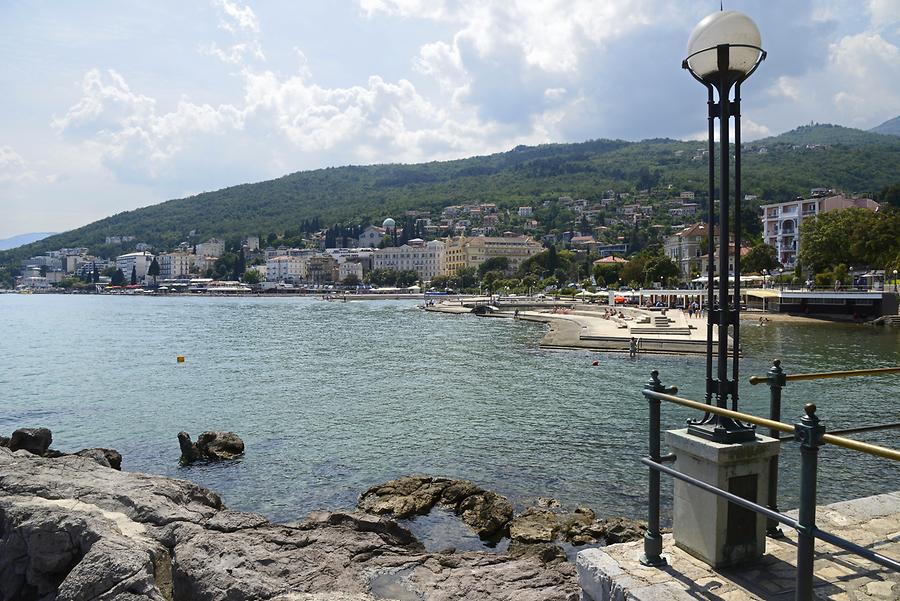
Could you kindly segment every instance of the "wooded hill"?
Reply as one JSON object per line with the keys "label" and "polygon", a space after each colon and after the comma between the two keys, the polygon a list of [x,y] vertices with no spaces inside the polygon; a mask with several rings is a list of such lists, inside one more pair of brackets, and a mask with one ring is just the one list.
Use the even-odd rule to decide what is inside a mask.
{"label": "wooded hill", "polygon": [[[103,254],[106,236],[135,236],[135,241],[166,249],[186,239],[190,230],[196,230],[195,241],[214,236],[231,240],[252,234],[264,235],[296,227],[301,221],[318,218],[321,223],[380,223],[384,217],[400,215],[405,210],[439,211],[442,206],[471,202],[487,202],[510,208],[564,195],[598,200],[606,189],[621,192],[651,188],[670,190],[674,196],[683,190],[695,191],[700,199],[706,197],[706,142],[654,139],[638,142],[595,140],[581,143],[520,146],[507,152],[458,160],[409,165],[397,164],[340,167],[293,173],[270,181],[238,185],[119,214],[11,251],[0,252],[0,264],[12,265],[27,257],[63,247],[88,247],[92,253]],[[758,195],[763,201],[780,201],[807,194],[816,186],[872,194],[900,181],[900,137],[829,125],[810,125],[773,137],[743,145],[743,193]]]}

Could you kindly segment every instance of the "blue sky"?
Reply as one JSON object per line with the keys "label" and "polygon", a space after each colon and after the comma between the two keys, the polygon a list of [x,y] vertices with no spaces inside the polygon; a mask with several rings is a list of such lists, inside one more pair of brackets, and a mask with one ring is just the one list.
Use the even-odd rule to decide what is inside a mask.
{"label": "blue sky", "polygon": [[[438,160],[501,151],[516,145],[604,138],[697,137],[704,133],[705,91],[679,68],[691,30],[702,17],[718,8],[718,0],[395,0],[265,1],[225,0],[169,1],[87,0],[80,2],[5,0],[0,9],[0,203],[0,238],[30,231],[64,231],[124,210],[240,183],[270,179],[293,171],[340,165]],[[784,1],[725,1],[725,8],[744,11],[758,22],[769,58],[743,87],[745,140],[777,134],[813,120],[868,129],[900,114],[900,1],[804,0]]]}

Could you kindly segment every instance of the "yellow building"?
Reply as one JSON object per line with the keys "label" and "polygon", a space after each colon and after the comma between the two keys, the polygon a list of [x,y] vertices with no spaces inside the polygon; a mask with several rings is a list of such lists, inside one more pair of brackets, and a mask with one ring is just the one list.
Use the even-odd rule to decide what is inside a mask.
{"label": "yellow building", "polygon": [[509,273],[515,272],[522,263],[529,257],[542,251],[543,247],[540,243],[527,236],[513,235],[515,236],[491,237],[480,236],[474,237],[460,236],[446,239],[445,254],[445,275],[455,275],[460,268],[467,267],[477,268],[480,264],[489,259],[499,257],[506,257],[509,261]]}

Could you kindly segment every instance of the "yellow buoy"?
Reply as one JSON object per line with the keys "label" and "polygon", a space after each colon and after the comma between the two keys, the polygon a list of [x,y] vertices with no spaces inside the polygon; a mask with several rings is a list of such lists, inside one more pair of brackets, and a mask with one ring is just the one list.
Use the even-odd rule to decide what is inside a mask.
{"label": "yellow buoy", "polygon": [[183,356],[177,356],[177,362],[180,363],[184,363],[185,361],[185,357]]}

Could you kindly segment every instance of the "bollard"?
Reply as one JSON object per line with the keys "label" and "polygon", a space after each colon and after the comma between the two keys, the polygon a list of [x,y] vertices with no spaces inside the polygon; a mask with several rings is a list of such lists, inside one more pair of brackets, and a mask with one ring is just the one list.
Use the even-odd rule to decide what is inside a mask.
{"label": "bollard", "polygon": [[809,403],[804,408],[806,414],[795,426],[795,438],[801,445],[801,454],[800,501],[798,521],[796,595],[797,601],[811,601],[813,597],[814,537],[816,509],[816,488],[818,451],[825,433],[825,428],[816,415],[816,405]]}
{"label": "bollard", "polygon": [[[656,470],[650,468],[649,473],[648,506],[648,529],[644,536],[644,552],[639,561],[644,565],[655,567],[666,565],[666,560],[661,556],[662,548],[662,536],[660,532],[660,473]],[[649,436],[649,458],[658,463],[661,457],[660,444],[661,412],[661,401],[657,399],[646,397],[649,404],[650,413]],[[656,392],[666,392],[658,376],[658,370],[652,370],[650,381],[646,384],[644,389]]]}
{"label": "bollard", "polygon": [[[776,359],[767,374],[767,382],[770,388],[770,420],[781,422],[781,401],[782,389],[786,383],[786,375],[781,366],[781,361]],[[773,511],[778,512],[777,506],[778,484],[778,453],[770,459],[767,507]],[[778,526],[778,522],[768,518],[766,534],[772,538],[780,538],[784,536],[783,532]],[[769,437],[780,440],[780,432],[774,429],[769,429]]]}

